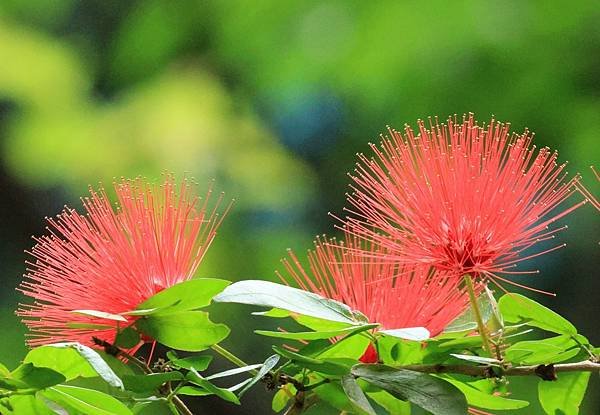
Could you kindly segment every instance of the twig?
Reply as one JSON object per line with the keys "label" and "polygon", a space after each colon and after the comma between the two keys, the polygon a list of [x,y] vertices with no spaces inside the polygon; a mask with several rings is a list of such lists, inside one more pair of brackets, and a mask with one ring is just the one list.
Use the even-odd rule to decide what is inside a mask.
{"label": "twig", "polygon": [[545,380],[555,380],[559,372],[600,372],[600,364],[587,360],[581,362],[557,364],[504,367],[485,365],[478,366],[472,365],[446,365],[442,364],[420,365],[414,365],[394,366],[398,369],[403,369],[426,373],[431,373],[435,374],[442,373],[460,374],[478,377],[490,378],[504,376],[537,376]]}

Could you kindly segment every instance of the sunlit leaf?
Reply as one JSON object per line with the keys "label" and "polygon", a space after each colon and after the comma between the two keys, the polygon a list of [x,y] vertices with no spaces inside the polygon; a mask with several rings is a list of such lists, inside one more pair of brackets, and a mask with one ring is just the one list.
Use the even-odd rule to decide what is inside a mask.
{"label": "sunlit leaf", "polygon": [[64,385],[58,385],[39,392],[46,398],[57,403],[66,408],[74,410],[87,415],[132,415],[131,410],[118,400],[109,395],[96,390]]}
{"label": "sunlit leaf", "polygon": [[538,386],[538,394],[540,403],[545,412],[550,415],[560,414],[569,415],[577,415],[579,412],[579,408],[584,397],[591,373],[589,372],[575,372],[573,373],[560,373],[557,381],[539,381]]}
{"label": "sunlit leaf", "polygon": [[217,387],[211,383],[199,374],[196,370],[192,368],[188,373],[186,377],[189,381],[203,388],[208,392],[213,394],[225,400],[239,405],[240,404],[239,400],[236,395],[232,392],[226,389]]}
{"label": "sunlit leaf", "polygon": [[426,340],[430,338],[430,331],[423,327],[411,327],[409,328],[403,328],[388,330],[381,330],[379,333],[386,335],[403,339],[408,340],[418,341],[422,341]]}
{"label": "sunlit leaf", "polygon": [[182,311],[182,312],[163,314],[157,314],[141,317],[136,323],[137,328],[146,335],[169,347],[180,350],[187,351],[201,351],[221,341],[227,337],[230,331],[226,325],[214,323],[209,320],[208,313],[200,311]]}
{"label": "sunlit leaf", "polygon": [[344,304],[306,291],[280,284],[258,280],[248,280],[233,283],[213,299],[218,302],[230,302],[282,309],[305,315],[332,321],[354,324],[358,323],[351,309]]}
{"label": "sunlit leaf", "polygon": [[85,377],[99,376],[110,385],[122,389],[123,385],[121,380],[101,356],[98,352],[87,346],[73,342],[57,343],[44,346],[34,349],[26,356],[25,361],[29,361],[41,366],[51,368],[61,373],[70,380],[80,376]]}
{"label": "sunlit leaf", "polygon": [[167,357],[173,366],[185,369],[190,370],[192,367],[198,371],[203,371],[208,368],[209,365],[212,360],[212,356],[203,355],[199,355],[182,358],[179,358],[174,351],[167,351]]}
{"label": "sunlit leaf", "polygon": [[30,363],[23,363],[10,373],[10,378],[5,379],[2,381],[11,384],[13,380],[18,389],[24,388],[39,389],[43,389],[50,386],[56,385],[65,381],[67,379],[60,373],[47,367],[37,367]]}
{"label": "sunlit leaf", "polygon": [[495,395],[485,393],[467,383],[448,377],[444,377],[445,380],[451,383],[459,389],[465,396],[469,405],[475,406],[480,408],[498,410],[507,410],[524,408],[529,405],[529,402],[521,400],[510,399]]}
{"label": "sunlit leaf", "polygon": [[522,322],[526,324],[559,334],[576,335],[578,330],[567,320],[555,312],[544,306],[522,295],[513,293],[509,293],[501,297],[499,301],[499,307],[502,315],[507,322],[512,323],[518,323]]}
{"label": "sunlit leaf", "polygon": [[220,292],[231,283],[229,281],[220,279],[204,278],[198,278],[179,283],[163,290],[159,292],[137,306],[136,310],[142,311],[146,315],[178,312],[198,309],[209,305],[214,296]]}

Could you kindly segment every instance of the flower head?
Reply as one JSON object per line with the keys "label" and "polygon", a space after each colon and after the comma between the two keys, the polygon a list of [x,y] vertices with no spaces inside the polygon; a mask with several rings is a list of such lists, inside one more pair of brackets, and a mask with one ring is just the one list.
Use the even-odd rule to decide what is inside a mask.
{"label": "flower head", "polygon": [[[419,120],[417,135],[407,125],[404,134],[390,129],[391,137],[382,139],[381,146],[370,144],[375,156],[371,158],[360,153],[355,174],[351,175],[354,191],[348,198],[352,208],[345,222],[355,235],[386,247],[386,259],[412,266],[430,268],[459,278],[467,273],[486,280],[511,282],[504,275],[534,273],[538,271],[514,271],[519,262],[565,246],[560,245],[534,253],[524,252],[539,242],[552,239],[561,228],[550,229],[551,224],[586,202],[565,206],[579,180],[578,176],[568,179],[564,164],[557,164],[557,153],[545,147],[537,150],[528,131],[521,134],[509,133],[509,125],[492,120],[488,125],[479,125],[470,114],[460,122],[451,117],[445,125],[430,121],[428,128]],[[366,257],[379,256],[366,251]]]}
{"label": "flower head", "polygon": [[[60,341],[75,341],[93,346],[93,336],[112,343],[116,337],[118,322],[72,312],[75,310],[94,310],[116,314],[129,311],[156,293],[175,284],[192,278],[215,236],[222,219],[218,212],[222,197],[209,206],[210,189],[204,201],[195,194],[195,185],[185,178],[179,188],[169,174],[161,185],[149,184],[145,179],[122,180],[114,184],[118,204],[114,209],[105,190],[91,191],[91,196],[82,199],[86,216],[68,207],[55,218],[48,219],[48,235],[34,238],[37,243],[29,253],[36,259],[28,264],[28,272],[19,290],[34,299],[33,304],[22,304],[17,312],[31,331],[28,343],[33,346]],[[133,322],[134,317],[124,316],[128,321],[119,323],[121,328]]]}
{"label": "flower head", "polygon": [[386,249],[372,243],[363,243],[361,248],[372,254],[373,260],[365,261],[360,252],[361,242],[353,235],[346,233],[344,242],[339,242],[334,239],[317,239],[314,250],[308,250],[309,271],[305,270],[294,253],[289,251],[289,259],[282,260],[286,274],[277,273],[284,283],[294,283],[303,289],[344,303],[353,309],[362,312],[371,322],[380,323],[383,329],[393,329],[415,327],[425,327],[433,337],[438,334],[453,320],[468,307],[468,297],[459,286],[460,281],[448,278],[439,273],[432,273],[422,268],[414,269],[390,260],[385,260]]}

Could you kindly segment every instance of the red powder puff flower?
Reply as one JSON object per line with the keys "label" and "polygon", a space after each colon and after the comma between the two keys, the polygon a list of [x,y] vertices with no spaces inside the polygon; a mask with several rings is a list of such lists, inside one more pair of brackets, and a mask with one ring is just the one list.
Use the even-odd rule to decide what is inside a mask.
{"label": "red powder puff flower", "polygon": [[[364,243],[363,247],[375,258],[371,261],[366,262],[360,252],[360,242],[356,237],[346,233],[345,242],[338,242],[334,239],[317,239],[314,250],[308,250],[309,271],[305,270],[293,251],[289,252],[290,260],[281,260],[287,272],[285,276],[278,272],[276,273],[285,284],[294,283],[301,288],[344,303],[350,307],[363,313],[370,322],[380,323],[382,329],[393,329],[417,327],[425,327],[432,337],[440,333],[445,327],[468,307],[468,296],[458,285],[460,281],[443,276],[442,273],[432,273],[420,268],[413,270],[390,259],[384,260],[386,253],[385,249],[375,244]],[[368,362],[376,361],[375,349],[370,348],[361,360]]]}
{"label": "red powder puff flower", "polygon": [[[222,198],[222,194],[213,207],[209,208],[210,189],[204,200],[196,196],[194,186],[185,178],[178,189],[171,175],[167,175],[162,185],[148,184],[144,179],[122,180],[114,184],[118,202],[117,207],[113,209],[105,190],[91,191],[91,196],[82,199],[87,215],[82,215],[67,207],[57,218],[49,219],[48,235],[33,239],[38,242],[29,253],[35,258],[35,262],[28,262],[29,267],[19,291],[35,299],[34,303],[22,305],[17,313],[32,332],[28,341],[30,346],[66,341],[74,341],[93,346],[92,336],[113,343],[117,332],[117,322],[76,313],[72,310],[95,310],[116,314],[129,311],[159,291],[183,281],[191,279],[215,236],[222,219],[217,212]],[[119,323],[121,328],[132,323],[135,317],[125,316],[128,321]],[[101,329],[91,329],[92,325],[100,325]]]}
{"label": "red powder puff flower", "polygon": [[[518,262],[558,249],[564,244],[532,253],[528,250],[539,242],[552,239],[555,233],[567,227],[549,229],[549,225],[581,206],[585,201],[569,206],[563,205],[574,192],[580,177],[568,179],[564,164],[557,165],[557,153],[545,148],[537,149],[528,130],[521,134],[509,134],[509,125],[492,120],[488,125],[479,125],[470,114],[460,122],[450,118],[446,124],[430,121],[429,130],[421,120],[417,136],[407,125],[404,134],[390,129],[391,137],[383,139],[380,147],[370,144],[375,155],[372,159],[361,154],[352,178],[354,193],[347,198],[353,207],[345,222],[355,235],[387,248],[385,258],[391,261],[434,269],[458,277],[469,274],[482,280],[501,281],[519,285],[506,279],[506,275],[537,273],[537,271],[514,271]],[[366,256],[380,256],[367,251]]]}

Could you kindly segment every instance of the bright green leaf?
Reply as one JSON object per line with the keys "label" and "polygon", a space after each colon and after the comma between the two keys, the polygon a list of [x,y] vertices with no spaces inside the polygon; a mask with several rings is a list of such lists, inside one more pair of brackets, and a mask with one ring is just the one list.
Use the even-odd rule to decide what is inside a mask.
{"label": "bright green leaf", "polygon": [[209,365],[212,360],[212,356],[200,355],[187,357],[183,358],[179,358],[174,351],[167,351],[167,357],[173,366],[180,368],[190,370],[192,367],[198,371],[203,371],[208,368]]}
{"label": "bright green leaf", "polygon": [[[73,342],[66,342],[47,345],[33,350],[26,356],[25,361],[30,361],[40,366],[51,368],[61,373],[70,380],[79,377],[92,377],[98,375],[110,385],[114,387],[122,389],[123,385],[122,381],[105,361],[98,352],[87,346]],[[72,351],[76,351],[75,355]]]}
{"label": "bright green leaf", "polygon": [[557,381],[539,381],[538,386],[538,394],[540,403],[545,412],[550,415],[560,414],[569,415],[577,415],[582,401],[585,394],[591,373],[589,372],[575,372],[571,373],[560,373]]}
{"label": "bright green leaf", "polygon": [[10,378],[4,380],[7,382],[14,380],[20,384],[24,384],[27,388],[38,389],[43,389],[50,386],[56,385],[65,381],[66,380],[65,376],[54,370],[44,367],[37,367],[30,363],[23,363],[10,373]]}
{"label": "bright green leaf", "polygon": [[21,414],[26,415],[56,415],[56,412],[52,411],[42,400],[38,399],[33,395],[13,395],[8,399],[9,403],[12,408],[13,414],[17,415]]}
{"label": "bright green leaf", "polygon": [[510,362],[522,364],[528,364],[557,363],[571,358],[577,355],[580,351],[578,343],[569,336],[562,335],[546,339],[530,341],[524,341],[513,344],[505,351],[505,359]]}
{"label": "bright green leaf", "polygon": [[184,311],[182,312],[163,314],[158,314],[142,317],[136,322],[137,328],[145,334],[163,344],[172,348],[185,351],[201,351],[221,341],[227,337],[230,331],[226,325],[213,323],[209,320],[208,313],[200,311]]}
{"label": "bright green leaf", "polygon": [[80,412],[87,415],[132,415],[131,410],[118,400],[107,394],[95,390],[65,385],[58,385],[47,389],[39,393],[46,398],[66,408]]}
{"label": "bright green leaf", "polygon": [[499,301],[499,307],[502,315],[507,322],[512,323],[518,323],[523,322],[530,326],[536,327],[559,334],[576,335],[578,330],[567,320],[555,312],[540,304],[522,295],[513,293],[508,293],[501,297]]}
{"label": "bright green leaf", "polygon": [[464,415],[467,411],[466,398],[456,387],[441,379],[427,374],[407,370],[397,369],[382,365],[370,365],[360,364],[352,367],[352,374],[363,379],[373,385],[388,391],[393,395],[401,399],[407,400],[435,415]]}
{"label": "bright green leaf", "polygon": [[500,410],[511,410],[523,408],[529,405],[528,401],[510,399],[495,395],[485,393],[479,390],[467,383],[448,377],[443,378],[458,388],[465,396],[469,405],[485,409]]}
{"label": "bright green leaf", "polygon": [[220,388],[214,385],[207,380],[199,374],[196,370],[192,368],[188,373],[186,377],[189,381],[201,387],[207,391],[227,401],[234,403],[238,405],[240,404],[239,400],[236,395],[232,392],[226,389]]}
{"label": "bright green leaf", "polygon": [[209,305],[214,296],[219,293],[230,284],[230,281],[220,279],[204,278],[198,278],[182,282],[165,289],[159,292],[137,306],[135,310],[143,310],[156,309],[151,313],[156,314],[179,312],[198,309]]}

